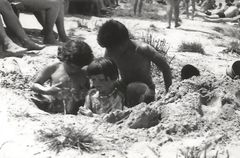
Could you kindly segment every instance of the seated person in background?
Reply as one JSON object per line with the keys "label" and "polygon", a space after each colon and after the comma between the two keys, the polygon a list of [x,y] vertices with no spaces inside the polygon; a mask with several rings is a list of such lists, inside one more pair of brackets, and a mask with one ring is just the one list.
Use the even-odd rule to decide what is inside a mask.
{"label": "seated person in background", "polygon": [[3,51],[5,51],[9,53],[14,53],[12,54],[19,55],[17,54],[21,55],[19,54],[28,50],[24,48],[19,46],[12,41],[8,36],[3,25],[1,17],[0,18],[0,45],[4,46],[3,47]]}
{"label": "seated person in background", "polygon": [[240,15],[237,15],[237,16],[230,18],[219,18],[215,19],[205,18],[205,21],[218,23],[231,22],[238,22],[240,25],[239,21],[240,23],[239,19],[240,21]]}
{"label": "seated person in background", "polygon": [[212,10],[210,11],[208,10],[203,13],[200,12],[196,14],[202,17],[213,18],[213,19],[217,18],[232,17],[236,16],[238,14],[239,10],[237,3],[234,5],[232,5],[228,4],[228,1],[230,0],[226,0],[225,2],[226,4],[219,9]]}
{"label": "seated person in background", "polygon": [[43,28],[42,32],[44,36],[43,43],[48,44],[56,44],[56,38],[53,31],[54,25],[55,23],[59,34],[59,40],[63,42],[65,42],[69,40],[69,39],[66,34],[64,26],[64,0],[9,0],[12,2],[18,2],[18,4],[15,8],[21,12],[22,11],[33,12],[33,13]]}
{"label": "seated person in background", "polygon": [[87,69],[87,73],[91,81],[94,88],[90,90],[86,98],[85,102],[84,107],[80,107],[78,113],[89,116],[93,116],[93,113],[98,114],[108,113],[113,112],[118,109],[119,110],[123,110],[124,102],[124,96],[117,88],[115,84],[118,79],[119,76],[117,67],[114,62],[107,58],[102,57],[97,59],[96,59],[89,65]]}
{"label": "seated person in background", "polygon": [[203,3],[199,4],[202,6],[200,6],[200,10],[203,12],[205,12],[209,10],[215,9],[216,7],[215,1],[216,2],[215,0],[205,0],[201,2]]}
{"label": "seated person in background", "polygon": [[[157,65],[158,68],[162,71],[164,79],[166,92],[168,92],[169,87],[172,83],[172,79],[170,67],[165,58],[161,53],[157,52],[154,48],[147,44],[137,41],[130,39],[128,30],[125,25],[115,20],[109,20],[102,25],[99,30],[97,37],[98,42],[100,46],[106,48],[105,57],[108,57],[115,62],[119,70],[121,76],[120,87],[125,95],[128,96],[127,92],[130,87],[130,93],[134,93],[138,96],[140,96],[141,100],[135,100],[133,104],[129,104],[131,98],[126,98],[127,106],[131,107],[136,105],[143,101],[147,103],[155,100],[155,85],[153,82],[151,75],[151,62]],[[142,92],[141,95],[138,91]],[[135,95],[132,94],[130,96]]]}
{"label": "seated person in background", "polygon": [[[91,63],[94,57],[91,50],[90,46],[86,43],[82,41],[77,39],[76,41],[72,40],[68,42],[61,48],[59,48],[58,57],[60,61],[54,64],[50,65],[43,69],[43,71],[39,73],[33,84],[31,88],[33,91],[37,93],[36,97],[32,98],[33,102],[41,109],[48,112],[53,113],[63,112],[69,114],[77,114],[79,107],[83,105],[85,101],[85,97],[90,87],[89,79],[87,78],[85,66]],[[43,85],[50,80],[50,86]]]}
{"label": "seated person in background", "polygon": [[222,12],[218,12],[218,13],[207,16],[205,17],[208,18],[212,19],[225,18],[231,18],[236,16],[239,15],[240,2],[237,3],[233,6],[228,7],[227,9]]}
{"label": "seated person in background", "polygon": [[[7,29],[14,35],[16,36],[22,45],[22,47],[27,49],[28,50],[40,50],[46,46],[35,44],[27,35],[21,25],[10,4],[7,0],[0,0],[0,14],[1,14]],[[0,19],[1,20],[0,25],[0,34],[1,42],[2,42],[4,46],[4,50],[8,51],[9,52],[21,52],[25,49],[18,47],[10,41],[10,39],[7,35],[3,27],[2,19]]]}

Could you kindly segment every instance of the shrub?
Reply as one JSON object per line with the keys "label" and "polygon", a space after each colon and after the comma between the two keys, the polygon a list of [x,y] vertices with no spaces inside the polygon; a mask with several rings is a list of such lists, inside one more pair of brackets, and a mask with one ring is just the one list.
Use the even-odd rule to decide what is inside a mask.
{"label": "shrub", "polygon": [[184,42],[179,46],[178,51],[183,52],[197,52],[195,53],[205,54],[205,52],[201,43],[193,42]]}
{"label": "shrub", "polygon": [[238,39],[240,39],[240,29],[239,28],[231,27],[222,27],[224,28],[220,27],[214,27],[213,30],[215,30],[215,31],[223,34],[223,35]]}
{"label": "shrub", "polygon": [[228,45],[227,48],[221,51],[221,53],[235,53],[239,55],[240,55],[240,42],[237,40],[233,40],[235,41],[231,41]]}

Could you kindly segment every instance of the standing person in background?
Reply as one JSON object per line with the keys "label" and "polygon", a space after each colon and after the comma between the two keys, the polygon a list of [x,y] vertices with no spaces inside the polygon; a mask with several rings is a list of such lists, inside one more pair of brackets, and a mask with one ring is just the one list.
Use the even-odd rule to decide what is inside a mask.
{"label": "standing person in background", "polygon": [[137,14],[137,10],[138,8],[138,16],[141,16],[142,8],[143,4],[143,0],[135,0],[134,5],[134,15],[136,15]]}
{"label": "standing person in background", "polygon": [[168,24],[167,28],[171,28],[172,15],[174,11],[174,15],[175,19],[174,18],[175,23],[175,27],[179,27],[180,26],[179,21],[179,6],[180,0],[167,0],[168,7],[167,10],[168,20]]}
{"label": "standing person in background", "polygon": [[196,4],[196,0],[184,0],[186,9],[186,14],[188,19],[189,17],[189,4],[191,1],[192,10],[192,14],[191,15],[192,21],[194,18],[194,14],[196,9],[195,4]]}

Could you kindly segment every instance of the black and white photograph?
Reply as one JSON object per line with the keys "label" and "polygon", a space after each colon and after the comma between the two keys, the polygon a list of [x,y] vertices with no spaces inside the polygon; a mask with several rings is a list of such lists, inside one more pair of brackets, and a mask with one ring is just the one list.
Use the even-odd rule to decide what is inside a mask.
{"label": "black and white photograph", "polygon": [[240,0],[235,0],[0,0],[0,158],[240,158]]}

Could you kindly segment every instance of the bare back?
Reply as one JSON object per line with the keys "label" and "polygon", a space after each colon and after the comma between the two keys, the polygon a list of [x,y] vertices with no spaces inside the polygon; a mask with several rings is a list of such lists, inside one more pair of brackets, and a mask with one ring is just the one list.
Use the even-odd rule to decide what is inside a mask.
{"label": "bare back", "polygon": [[164,58],[164,57],[158,55],[161,53],[156,52],[153,48],[148,45],[144,43],[140,43],[135,41],[131,41],[127,48],[124,52],[118,52],[118,50],[107,50],[105,56],[110,57],[117,65],[119,69],[122,80],[127,84],[131,83],[132,82],[141,82],[146,83],[152,90],[155,87],[151,76],[151,62],[154,62],[158,67],[164,74],[164,77],[168,78],[170,82],[171,78],[169,79],[169,75],[165,75],[168,73],[172,74],[171,73],[169,67]]}
{"label": "bare back", "polygon": [[66,71],[64,67],[63,63],[59,62],[61,63],[52,64],[54,65],[49,66],[40,73],[38,78],[34,81],[41,84],[42,84],[49,80],[52,85],[58,84],[61,83],[59,86],[59,87],[64,88],[68,88],[72,89],[73,88],[77,90],[79,90],[83,88],[88,88],[89,84],[89,82],[87,78],[86,73],[83,71],[82,70],[73,75],[70,76]]}

